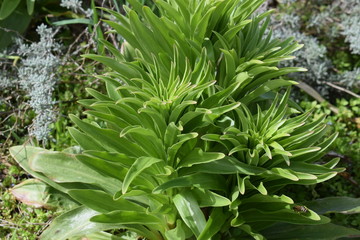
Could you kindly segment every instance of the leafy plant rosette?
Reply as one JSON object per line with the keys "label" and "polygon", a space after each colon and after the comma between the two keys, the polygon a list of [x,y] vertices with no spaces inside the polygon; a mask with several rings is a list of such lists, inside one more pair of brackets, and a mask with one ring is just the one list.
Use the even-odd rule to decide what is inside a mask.
{"label": "leafy plant rosette", "polygon": [[[328,180],[344,169],[335,168],[339,160],[335,159],[325,163],[318,162],[337,134],[323,140],[326,129],[323,119],[308,121],[309,113],[300,113],[289,97],[290,90],[279,90],[296,83],[284,78],[285,74],[305,70],[297,67],[277,68],[278,62],[293,58],[289,54],[302,47],[292,39],[282,41],[271,38],[271,33],[265,35],[270,11],[253,17],[253,12],[262,4],[263,0],[213,0],[193,0],[155,1],[160,16],[155,15],[150,9],[134,0],[130,0],[133,9],[125,7],[126,16],[104,9],[115,17],[117,21],[104,21],[126,40],[121,53],[107,41],[101,41],[113,56],[84,55],[111,68],[113,72],[98,76],[106,85],[107,92],[103,94],[92,89],[86,89],[95,98],[80,101],[87,109],[86,114],[98,118],[97,122],[70,116],[78,128],[69,128],[70,133],[82,149],[57,152],[31,146],[11,147],[11,154],[23,168],[47,187],[26,189],[35,202],[46,201],[51,195],[35,198],[39,188],[45,195],[49,188],[57,192],[57,199],[68,199],[78,205],[55,219],[42,235],[42,239],[65,239],[82,236],[92,239],[117,239],[105,230],[123,229],[128,231],[111,232],[121,240],[131,233],[146,239],[268,239],[286,234],[286,238],[308,239],[310,231],[315,232],[314,225],[322,225],[321,236],[325,239],[359,234],[359,231],[330,224],[329,219],[283,195],[276,195],[277,191],[290,184],[310,185]],[[288,232],[277,231],[280,223],[287,224]],[[13,188],[15,196],[27,184]],[[301,226],[303,231],[296,231],[296,226]]]}

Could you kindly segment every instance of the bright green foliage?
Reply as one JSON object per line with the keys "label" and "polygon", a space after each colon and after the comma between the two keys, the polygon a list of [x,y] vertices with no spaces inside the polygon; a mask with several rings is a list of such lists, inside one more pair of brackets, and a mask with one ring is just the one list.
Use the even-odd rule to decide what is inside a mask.
{"label": "bright green foliage", "polygon": [[[250,17],[263,0],[212,0],[156,0],[161,17],[154,14],[148,7],[144,7],[135,0],[130,0],[133,10],[126,8],[127,17],[108,10],[118,21],[105,21],[127,40],[122,54],[109,43],[102,41],[114,58],[96,55],[85,55],[111,68],[113,72],[98,76],[106,85],[106,94],[90,89],[86,91],[95,98],[81,101],[89,110],[85,113],[100,120],[96,123],[70,116],[78,128],[69,128],[71,135],[82,148],[81,152],[55,152],[28,146],[11,147],[11,154],[26,171],[79,203],[79,207],[75,208],[59,217],[42,235],[43,239],[63,239],[91,234],[100,234],[98,239],[111,239],[108,234],[100,231],[112,229],[126,229],[148,239],[241,239],[251,237],[255,239],[266,239],[271,225],[278,222],[309,225],[326,224],[330,220],[309,209],[297,212],[294,200],[284,195],[275,195],[278,190],[289,184],[311,185],[328,180],[344,169],[335,168],[338,158],[322,164],[317,163],[337,135],[322,140],[327,128],[321,120],[312,122],[307,121],[308,113],[297,115],[296,105],[289,100],[289,89],[282,93],[280,89],[295,83],[281,77],[292,72],[305,71],[301,68],[277,68],[278,62],[292,58],[290,54],[301,47],[291,39],[285,41],[271,40],[271,35],[264,35],[270,12],[257,16]],[[339,235],[346,236],[348,232],[344,231]],[[323,238],[329,237],[324,230]]]}

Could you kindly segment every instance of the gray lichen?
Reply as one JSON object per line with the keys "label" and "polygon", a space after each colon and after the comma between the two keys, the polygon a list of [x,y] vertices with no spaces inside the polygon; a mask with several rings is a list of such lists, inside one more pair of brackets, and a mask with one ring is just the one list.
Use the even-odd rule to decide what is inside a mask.
{"label": "gray lichen", "polygon": [[19,42],[19,47],[17,52],[22,58],[21,65],[18,71],[19,84],[29,97],[29,104],[36,114],[29,132],[30,136],[35,136],[39,141],[44,141],[48,138],[50,130],[50,124],[56,119],[56,114],[53,109],[54,102],[52,94],[54,87],[58,80],[56,75],[57,69],[60,64],[60,58],[55,54],[60,52],[60,44],[55,41],[54,38],[55,32],[43,24],[37,28],[37,32],[40,36],[40,41],[30,44],[30,45]]}

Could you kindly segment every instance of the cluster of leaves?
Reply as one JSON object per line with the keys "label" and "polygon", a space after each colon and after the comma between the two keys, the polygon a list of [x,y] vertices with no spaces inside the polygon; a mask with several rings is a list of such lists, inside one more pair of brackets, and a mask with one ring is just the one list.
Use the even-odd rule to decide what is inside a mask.
{"label": "cluster of leaves", "polygon": [[[279,92],[280,87],[291,86],[295,82],[284,79],[284,75],[305,69],[292,67],[277,68],[278,62],[293,58],[289,55],[301,46],[290,38],[284,41],[273,39],[265,31],[269,22],[269,12],[248,18],[262,4],[261,0],[197,1],[156,1],[160,16],[155,15],[150,8],[131,0],[133,10],[125,6],[126,16],[104,9],[115,17],[117,21],[104,21],[126,40],[121,54],[110,42],[99,40],[113,56],[85,55],[105,65],[114,71],[98,76],[106,84],[106,95],[91,88],[86,90],[94,98],[80,101],[88,109],[86,118],[70,117],[78,128],[70,128],[69,132],[82,149],[74,148],[59,152],[28,146],[13,146],[10,151],[15,160],[30,174],[41,181],[29,180],[15,187],[15,191],[26,192],[18,198],[23,201],[26,195],[35,195],[41,200],[54,198],[56,202],[69,202],[78,206],[58,217],[42,235],[43,239],[65,239],[76,236],[112,238],[111,234],[102,231],[112,229],[125,229],[148,239],[237,239],[250,236],[255,239],[306,238],[316,228],[304,226],[306,234],[302,236],[292,224],[320,225],[322,229],[334,229],[338,232],[320,231],[321,237],[327,239],[359,233],[355,230],[343,228],[329,223],[329,219],[303,206],[296,205],[294,200],[285,195],[277,195],[279,190],[290,184],[311,185],[328,180],[344,170],[335,166],[339,160],[335,158],[321,164],[317,162],[336,138],[336,134],[323,139],[328,130],[322,120],[308,121],[310,113],[299,113],[297,105],[289,99],[290,90]],[[280,227],[272,224],[280,222],[286,223],[287,234],[279,231]]]}
{"label": "cluster of leaves", "polygon": [[[304,101],[300,104],[304,109],[313,110],[311,118],[315,120],[323,117],[328,114],[327,121],[327,125],[331,128],[331,132],[335,131],[339,133],[338,137],[334,142],[330,149],[331,150],[326,157],[332,157],[336,156],[340,158],[339,166],[346,168],[346,171],[339,174],[329,181],[310,187],[304,187],[300,186],[285,189],[284,192],[288,193],[291,197],[295,197],[304,202],[320,198],[336,196],[346,196],[360,198],[360,179],[358,173],[360,170],[360,144],[359,140],[360,134],[359,115],[360,117],[359,99],[351,99],[350,101],[343,99],[337,101],[336,105],[339,110],[339,114],[334,115],[325,103],[319,104],[315,101]],[[331,217],[333,221],[342,225],[350,226],[359,228],[359,215],[344,215],[331,213]]]}

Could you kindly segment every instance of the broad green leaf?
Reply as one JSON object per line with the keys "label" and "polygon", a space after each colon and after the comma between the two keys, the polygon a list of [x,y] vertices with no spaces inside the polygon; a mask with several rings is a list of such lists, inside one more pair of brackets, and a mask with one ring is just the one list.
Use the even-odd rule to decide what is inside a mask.
{"label": "broad green leaf", "polygon": [[70,190],[68,193],[72,198],[86,206],[98,212],[105,213],[118,210],[128,211],[132,211],[145,212],[145,208],[139,205],[127,200],[122,198],[114,200],[112,195],[99,190],[83,189],[79,189],[77,190]]}
{"label": "broad green leaf", "polygon": [[83,239],[90,240],[129,240],[129,236],[134,236],[134,238],[137,238],[139,236],[135,233],[133,233],[127,232],[127,234],[123,236],[116,236],[112,234],[105,232],[97,232],[95,233],[87,234],[80,237],[76,237],[68,239],[69,240],[85,240]]}
{"label": "broad green leaf", "polygon": [[164,137],[164,144],[166,148],[168,148],[174,144],[177,139],[177,135],[179,135],[181,131],[181,128],[176,126],[174,122],[170,122],[166,129]]}
{"label": "broad green leaf", "polygon": [[198,187],[206,189],[218,190],[222,191],[226,189],[225,188],[224,184],[225,180],[221,175],[210,174],[200,173],[196,173],[194,174],[188,175],[172,179],[160,185],[152,191],[155,193],[160,193],[168,189],[174,188],[185,187]]}
{"label": "broad green leaf", "polygon": [[[0,50],[4,54],[4,50],[11,44],[14,44],[14,39],[20,36],[19,34],[23,35],[28,28],[32,18],[27,12],[26,8],[23,7],[22,1],[21,1],[17,8],[11,12],[7,10],[3,13],[11,13],[6,18],[2,20],[0,19]],[[6,56],[14,59],[13,63],[15,64],[19,56]],[[12,4],[17,2],[17,0],[7,0]],[[0,7],[2,5],[0,2]],[[12,59],[7,59],[10,60]]]}
{"label": "broad green leaf", "polygon": [[358,198],[342,197],[329,197],[325,198],[319,199],[309,202],[304,203],[306,206],[319,214],[336,213],[349,214],[353,214],[360,213],[360,199]]}
{"label": "broad green leaf", "polygon": [[169,34],[165,25],[152,11],[149,7],[144,6],[143,9],[144,16],[151,25],[152,31],[157,33],[154,36],[162,47],[165,48],[170,55],[172,51],[171,47],[173,44],[174,40],[169,37]]}
{"label": "broad green leaf", "polygon": [[250,225],[246,224],[243,224],[237,227],[242,230],[251,236],[256,240],[265,240],[265,238],[260,234],[253,231]]}
{"label": "broad green leaf", "polygon": [[181,114],[186,108],[187,107],[193,105],[194,105],[198,102],[191,100],[187,100],[175,106],[173,110],[171,111],[169,119],[170,122],[177,122],[179,118],[180,116],[181,118]]}
{"label": "broad green leaf", "polygon": [[[252,196],[242,200],[242,203],[245,207],[245,209],[248,208],[252,205],[252,206],[256,206],[258,203],[262,203],[258,205],[261,205],[267,203],[282,203],[286,205],[293,204],[294,204],[293,200],[290,198],[284,195],[279,196],[275,195],[264,195],[256,194]],[[250,204],[251,205],[246,205],[246,204]]]}
{"label": "broad green leaf", "polygon": [[133,141],[152,157],[157,158],[165,159],[165,153],[162,141],[161,141],[153,130],[135,126],[130,126],[121,131],[120,136],[120,137],[124,137],[125,136]]}
{"label": "broad green leaf", "polygon": [[[142,46],[144,50],[144,51],[141,52],[143,53],[145,57],[150,57],[152,53],[153,54],[157,54],[163,51],[161,47],[161,45],[159,45],[154,37],[154,33],[149,29],[147,28],[145,24],[141,22],[138,16],[134,11],[130,11],[129,15],[131,30]],[[150,58],[147,59],[150,60]]]}
{"label": "broad green leaf", "polygon": [[84,235],[93,233],[98,232],[104,230],[108,230],[122,227],[118,224],[113,224],[95,223],[90,221],[90,218],[98,214],[96,211],[89,209],[84,206],[80,206],[63,214],[59,216],[53,220],[48,228],[41,234],[40,239],[43,240],[65,240],[72,237],[80,237]]}
{"label": "broad green leaf", "polygon": [[82,152],[86,155],[89,155],[95,157],[105,160],[105,161],[113,163],[118,164],[124,168],[130,168],[136,159],[137,158],[130,157],[124,154],[120,153],[109,152],[103,151],[89,150]]}
{"label": "broad green leaf", "polygon": [[134,179],[146,169],[159,162],[160,162],[164,161],[161,159],[150,157],[141,157],[137,159],[136,160],[130,168],[126,175],[122,185],[122,191],[123,195],[127,190],[130,185]]}
{"label": "broad green leaf", "polygon": [[206,189],[195,188],[191,190],[194,196],[197,200],[200,207],[218,207],[227,206],[231,204],[231,201],[225,197],[222,196]]}
{"label": "broad green leaf", "polygon": [[90,156],[86,155],[82,155],[80,154],[75,156],[77,160],[78,160],[89,167],[105,176],[109,176],[119,180],[123,181],[128,170],[128,169],[123,167],[119,164],[107,161],[103,159]]}
{"label": "broad green leaf", "polygon": [[48,195],[47,193],[49,186],[39,180],[35,179],[27,179],[14,187],[10,190],[12,194],[13,195],[14,195],[16,199],[26,204],[36,208],[44,207],[45,208],[49,208],[51,207],[47,205],[47,199]]}
{"label": "broad green leaf", "polygon": [[225,154],[221,153],[211,152],[203,152],[203,150],[199,148],[195,148],[192,152],[183,159],[182,158],[180,162],[178,165],[179,168],[184,167],[190,167],[197,164],[206,163],[212,162],[223,158],[225,157]]}
{"label": "broad green leaf", "polygon": [[176,137],[178,137],[178,141],[169,148],[167,153],[168,155],[168,159],[171,161],[167,164],[174,167],[175,157],[181,147],[187,143],[188,141],[192,141],[193,139],[197,138],[198,134],[199,133],[194,132],[193,133],[181,134]]}
{"label": "broad green leaf", "polygon": [[330,223],[325,224],[321,225],[295,225],[282,223],[278,223],[267,229],[262,231],[262,233],[267,239],[272,240],[312,240],[316,239],[321,240],[335,240],[348,237],[351,238],[355,236],[357,237],[360,235],[360,231],[356,229],[337,225]]}
{"label": "broad green leaf", "polygon": [[289,179],[293,181],[298,181],[299,179],[298,177],[288,170],[287,169],[279,168],[275,168],[271,169],[271,172],[284,178]]}
{"label": "broad green leaf", "polygon": [[287,80],[278,79],[276,80],[271,80],[259,86],[253,91],[249,93],[244,97],[239,100],[242,103],[247,104],[251,101],[260,96],[264,94],[280,87],[290,86],[291,85],[296,84],[296,82]]}
{"label": "broad green leaf", "polygon": [[176,222],[176,227],[172,229],[166,231],[165,234],[166,238],[168,239],[185,240],[192,236],[192,233],[190,229],[179,219]]}
{"label": "broad green leaf", "polygon": [[209,239],[221,230],[222,226],[224,225],[227,220],[227,215],[229,214],[224,213],[222,208],[213,208],[208,220],[207,221],[205,226],[203,230],[197,239],[200,240],[207,240]]}
{"label": "broad green leaf", "polygon": [[27,205],[37,208],[55,209],[59,207],[63,209],[70,209],[78,206],[79,205],[67,196],[55,190],[45,183],[37,179],[28,179],[10,189],[11,194],[18,200],[22,202]]}
{"label": "broad green leaf", "polygon": [[0,11],[0,20],[2,20],[8,17],[16,8],[19,4],[21,0],[3,0],[1,4]]}
{"label": "broad green leaf", "polygon": [[291,164],[291,168],[293,171],[300,172],[305,172],[313,174],[324,174],[329,172],[330,171],[340,171],[340,173],[343,169],[342,168],[332,169],[324,165],[312,164],[300,162],[292,162]]}
{"label": "broad green leaf", "polygon": [[185,223],[192,231],[197,238],[204,229],[206,225],[206,221],[204,216],[196,200],[193,195],[189,192],[188,191],[184,191],[174,196],[173,201],[182,219]]}
{"label": "broad green leaf", "polygon": [[124,138],[120,137],[120,134],[115,131],[108,129],[102,129],[95,126],[89,123],[83,121],[73,115],[70,115],[70,119],[78,125],[80,129],[90,136],[93,140],[101,145],[105,149],[111,152],[115,151],[133,156],[139,157],[146,154],[139,146],[132,142]]}
{"label": "broad green leaf", "polygon": [[214,107],[215,106],[220,106],[218,105],[223,104],[224,101],[230,97],[232,93],[236,91],[240,86],[243,80],[240,78],[236,78],[235,82],[233,83],[228,87],[218,92],[206,99],[201,103],[201,107],[208,108]]}
{"label": "broad green leaf", "polygon": [[29,160],[35,155],[39,153],[47,152],[47,150],[37,147],[22,145],[24,146],[15,146],[10,148],[10,154],[23,169],[34,177],[39,179],[53,187],[58,190],[62,192],[66,192],[69,190],[54,181],[53,181],[47,177],[43,174],[35,171],[31,168],[29,164]]}
{"label": "broad green leaf", "polygon": [[263,211],[256,209],[247,209],[247,210],[240,212],[244,220],[249,223],[254,222],[262,221],[285,222],[297,224],[318,225],[324,224],[330,222],[330,219],[318,215],[310,209],[307,213],[298,213],[291,209],[286,209],[271,211]]}
{"label": "broad green leaf", "polygon": [[92,222],[105,223],[131,224],[153,225],[155,224],[156,225],[163,224],[162,220],[154,215],[153,214],[151,215],[147,213],[128,210],[117,210],[104,214],[102,214],[94,216],[90,219]]}
{"label": "broad green leaf", "polygon": [[[111,177],[105,176],[94,170],[88,167],[76,159],[75,155],[67,154],[59,152],[49,152],[42,152],[31,156],[30,161],[30,166],[34,171],[43,173],[45,175],[50,179],[55,182],[60,183],[67,183],[76,182],[92,184],[97,185],[111,192],[115,192],[120,189],[122,184],[121,181]],[[51,165],[48,163],[51,162]]]}
{"label": "broad green leaf", "polygon": [[96,141],[88,141],[90,136],[82,132],[75,128],[71,127],[69,128],[68,129],[70,134],[75,141],[80,145],[82,149],[87,150],[91,150],[104,151],[105,149],[101,144]]}
{"label": "broad green leaf", "polygon": [[200,172],[204,173],[223,174],[235,174],[237,173],[249,175],[258,175],[263,173],[267,171],[266,169],[260,167],[252,166],[229,157],[225,157],[225,158],[220,160],[208,163],[195,165],[189,168],[184,169],[180,172],[183,174],[184,173]]}
{"label": "broad green leaf", "polygon": [[118,131],[122,131],[125,128],[132,125],[121,118],[116,116],[113,114],[108,114],[97,111],[95,111],[89,110],[84,113],[87,114],[88,114],[98,118],[108,123],[113,126],[117,126],[116,127],[115,129]]}

